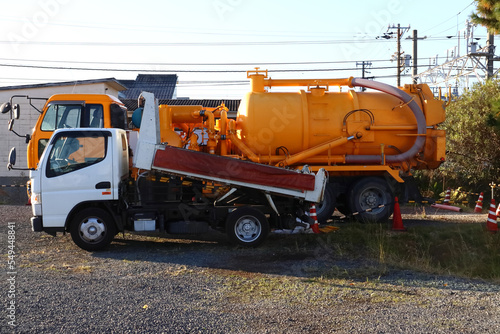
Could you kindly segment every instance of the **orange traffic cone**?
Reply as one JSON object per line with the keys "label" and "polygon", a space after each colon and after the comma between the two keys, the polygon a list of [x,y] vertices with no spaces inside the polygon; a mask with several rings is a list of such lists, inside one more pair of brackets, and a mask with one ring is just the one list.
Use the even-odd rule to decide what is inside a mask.
{"label": "orange traffic cone", "polygon": [[497,218],[499,217],[500,213],[500,202],[496,210],[496,214]]}
{"label": "orange traffic cone", "polygon": [[495,211],[495,207],[496,207],[494,198],[493,200],[492,198],[488,215],[487,224],[487,230],[493,233],[496,233],[498,230],[497,217]]}
{"label": "orange traffic cone", "polygon": [[448,205],[450,204],[451,191],[450,187],[449,189],[448,187],[445,195],[445,198],[443,204]]}
{"label": "orange traffic cone", "polygon": [[395,202],[393,216],[393,221],[392,230],[395,231],[406,231],[406,229],[403,224],[401,215],[400,208],[398,200],[398,197],[395,197]]}
{"label": "orange traffic cone", "polygon": [[483,192],[481,192],[478,200],[475,207],[474,212],[478,213],[482,213],[483,199]]}
{"label": "orange traffic cone", "polygon": [[311,228],[312,229],[314,233],[320,233],[319,226],[317,218],[316,209],[315,205],[313,203],[310,208],[310,217],[313,221],[313,225],[312,223]]}

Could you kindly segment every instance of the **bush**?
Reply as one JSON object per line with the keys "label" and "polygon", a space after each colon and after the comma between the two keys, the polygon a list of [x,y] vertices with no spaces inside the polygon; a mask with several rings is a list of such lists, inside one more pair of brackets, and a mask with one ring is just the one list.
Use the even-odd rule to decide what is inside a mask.
{"label": "bush", "polygon": [[489,80],[484,83],[476,84],[446,108],[446,120],[442,127],[447,131],[447,153],[446,162],[438,169],[434,171],[424,171],[416,173],[416,178],[423,192],[432,195],[428,197],[438,198],[440,193],[444,191],[443,186],[455,189],[460,187],[466,191],[477,192],[485,192],[485,195],[489,194],[489,183],[500,183],[499,177],[500,171],[500,125],[500,80]]}

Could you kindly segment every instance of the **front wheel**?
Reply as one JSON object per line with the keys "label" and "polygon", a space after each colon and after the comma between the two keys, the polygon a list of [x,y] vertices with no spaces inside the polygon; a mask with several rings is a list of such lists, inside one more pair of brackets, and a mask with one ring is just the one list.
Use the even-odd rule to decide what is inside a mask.
{"label": "front wheel", "polygon": [[70,230],[71,236],[75,244],[84,250],[91,251],[101,250],[110,244],[116,234],[116,228],[113,220],[110,214],[104,210],[99,208],[87,208],[78,213],[71,221]]}
{"label": "front wheel", "polygon": [[270,229],[267,219],[263,213],[258,210],[248,207],[243,207],[235,210],[227,217],[226,224],[226,232],[232,242],[244,246],[256,246],[262,243],[268,235]]}
{"label": "front wheel", "polygon": [[361,222],[386,222],[392,213],[393,197],[394,197],[388,184],[382,179],[374,177],[368,177],[358,180],[350,190],[348,198],[350,210],[354,213],[357,212],[356,219]]}

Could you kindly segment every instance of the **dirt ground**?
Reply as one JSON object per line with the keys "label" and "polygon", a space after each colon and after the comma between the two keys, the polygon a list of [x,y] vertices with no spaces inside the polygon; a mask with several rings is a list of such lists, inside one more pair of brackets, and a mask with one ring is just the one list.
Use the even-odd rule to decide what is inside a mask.
{"label": "dirt ground", "polygon": [[[15,302],[15,311],[3,307],[0,311],[0,328],[2,333],[150,333],[425,333],[499,333],[500,319],[491,315],[500,313],[500,286],[485,282],[386,268],[381,270],[367,261],[357,258],[349,259],[325,248],[319,237],[316,246],[307,246],[301,241],[308,236],[272,234],[262,246],[250,249],[232,246],[220,232],[194,238],[174,238],[132,234],[118,235],[109,248],[101,252],[86,252],[75,246],[69,235],[52,236],[32,232],[29,223],[30,207],[2,205],[0,209],[0,245],[2,263],[8,264],[8,226],[15,226],[15,263],[13,268],[4,265],[3,277],[16,280],[14,285],[1,285],[0,300],[3,306]],[[486,223],[486,214],[459,213],[420,207],[405,206],[401,209],[404,224]],[[16,326],[10,324],[13,315]]]}

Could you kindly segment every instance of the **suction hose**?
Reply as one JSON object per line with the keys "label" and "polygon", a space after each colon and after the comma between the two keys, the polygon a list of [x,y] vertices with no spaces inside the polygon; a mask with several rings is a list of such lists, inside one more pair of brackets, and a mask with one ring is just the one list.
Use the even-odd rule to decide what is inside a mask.
{"label": "suction hose", "polygon": [[[418,104],[416,102],[409,94],[395,87],[386,84],[365,79],[354,78],[351,82],[353,87],[365,87],[383,92],[393,96],[399,99],[411,109],[417,121],[417,137],[413,146],[405,152],[395,155],[387,155],[385,158],[386,162],[393,163],[398,163],[412,158],[420,152],[425,143],[426,127],[426,120],[422,111]],[[346,164],[365,164],[382,163],[382,157],[379,155],[346,155]]]}

